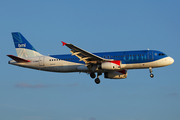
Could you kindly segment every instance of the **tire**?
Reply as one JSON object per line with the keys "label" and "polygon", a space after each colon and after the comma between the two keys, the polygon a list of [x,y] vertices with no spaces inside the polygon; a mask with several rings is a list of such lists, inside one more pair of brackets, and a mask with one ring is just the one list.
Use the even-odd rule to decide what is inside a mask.
{"label": "tire", "polygon": [[91,74],[90,72],[90,77],[93,78],[97,77],[96,76],[94,72],[92,72]]}
{"label": "tire", "polygon": [[100,79],[98,78],[96,78],[95,81],[96,84],[99,84],[100,83]]}
{"label": "tire", "polygon": [[155,76],[152,74],[150,74],[150,77],[153,78]]}

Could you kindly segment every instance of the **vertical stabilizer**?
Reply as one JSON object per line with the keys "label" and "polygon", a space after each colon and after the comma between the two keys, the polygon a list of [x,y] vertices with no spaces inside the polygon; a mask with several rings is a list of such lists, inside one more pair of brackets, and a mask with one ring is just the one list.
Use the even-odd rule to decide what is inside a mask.
{"label": "vertical stabilizer", "polygon": [[13,32],[12,35],[14,41],[15,49],[16,47],[17,56],[23,58],[33,57],[42,56],[41,54],[37,52],[37,51],[24,37],[21,33],[17,32]]}

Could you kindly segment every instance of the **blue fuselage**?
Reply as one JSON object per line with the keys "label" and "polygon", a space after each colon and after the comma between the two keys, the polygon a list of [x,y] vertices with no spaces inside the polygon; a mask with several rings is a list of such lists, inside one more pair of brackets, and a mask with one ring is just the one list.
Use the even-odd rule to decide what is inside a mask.
{"label": "blue fuselage", "polygon": [[[106,52],[96,53],[92,53],[103,58],[107,59],[111,59],[118,60],[122,61],[122,64],[128,64],[141,63],[145,63],[154,61],[167,57],[167,55],[166,55],[162,52],[154,50],[142,50],[138,51],[129,51],[113,52]],[[71,62],[81,63],[85,63],[83,61],[79,61],[79,59],[75,56],[70,55],[72,54],[68,54],[64,55],[51,55],[49,56],[55,58],[55,59],[51,61],[53,61],[57,59],[58,60],[63,60]]]}

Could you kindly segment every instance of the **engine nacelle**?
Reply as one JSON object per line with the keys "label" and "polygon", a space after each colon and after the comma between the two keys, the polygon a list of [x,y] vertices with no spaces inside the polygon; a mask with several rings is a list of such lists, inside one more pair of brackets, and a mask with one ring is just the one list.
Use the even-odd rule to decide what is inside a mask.
{"label": "engine nacelle", "polygon": [[121,68],[121,61],[106,61],[108,62],[103,62],[100,67],[101,69],[108,70],[120,70]]}
{"label": "engine nacelle", "polygon": [[115,71],[109,72],[105,72],[104,75],[105,78],[116,79],[122,79],[127,78],[127,70],[124,70],[120,71]]}

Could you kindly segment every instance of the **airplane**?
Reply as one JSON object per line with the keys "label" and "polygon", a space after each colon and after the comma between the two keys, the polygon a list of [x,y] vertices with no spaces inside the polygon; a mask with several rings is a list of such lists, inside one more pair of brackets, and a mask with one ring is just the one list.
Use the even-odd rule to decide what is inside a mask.
{"label": "airplane", "polygon": [[10,64],[22,67],[45,71],[65,73],[74,72],[80,72],[87,73],[89,74],[91,78],[96,78],[95,81],[96,84],[99,84],[100,82],[99,76],[103,74],[104,72],[104,78],[113,79],[122,79],[127,78],[127,70],[134,69],[149,69],[150,73],[150,77],[153,78],[155,74],[152,74],[152,70],[153,68],[162,67],[170,65],[174,63],[174,59],[172,57],[168,56],[164,53],[156,50],[149,50],[130,51],[108,52],[95,53],[91,53],[80,48],[72,44],[61,41],[63,46],[67,46],[70,50],[71,54],[55,55],[51,55],[45,56],[39,53],[25,38],[20,32],[12,32],[12,36],[14,41],[15,49],[16,47],[17,56],[11,55],[6,55],[12,59],[12,60],[8,62]]}

